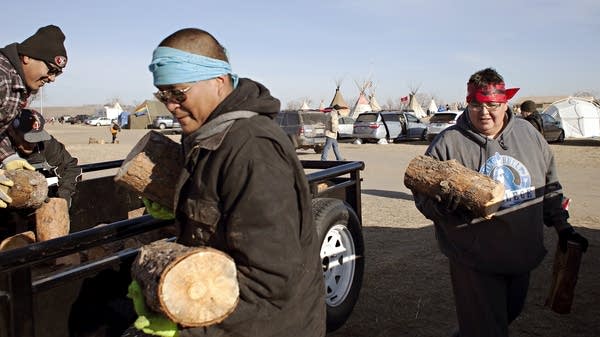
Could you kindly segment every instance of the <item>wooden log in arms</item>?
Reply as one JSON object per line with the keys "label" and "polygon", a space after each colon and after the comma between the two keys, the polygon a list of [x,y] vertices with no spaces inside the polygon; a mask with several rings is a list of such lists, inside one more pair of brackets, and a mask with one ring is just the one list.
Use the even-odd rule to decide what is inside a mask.
{"label": "wooden log in arms", "polygon": [[144,136],[133,148],[123,162],[114,179],[116,183],[136,192],[146,198],[172,210],[176,183],[183,164],[183,159],[180,144],[160,133],[155,131],[151,131]]}
{"label": "wooden log in arms", "polygon": [[475,215],[489,218],[498,210],[504,197],[504,186],[491,178],[465,167],[455,160],[441,161],[431,157],[422,155],[414,158],[409,164],[405,172],[404,181],[405,186],[413,191],[438,200],[447,200],[448,196],[457,194],[461,196],[461,204]]}
{"label": "wooden log in arms", "polygon": [[36,208],[40,207],[48,195],[48,188],[47,181],[43,174],[36,171],[32,171],[20,169],[16,170],[5,171],[6,176],[13,181],[14,185],[8,189],[8,195],[12,198],[12,202],[7,206],[10,208],[20,209],[27,208]]}
{"label": "wooden log in arms", "polygon": [[36,231],[37,241],[44,241],[63,236],[69,234],[70,228],[70,222],[68,204],[66,200],[62,198],[49,198],[35,211]]}
{"label": "wooden log in arms", "polygon": [[577,242],[568,241],[566,250],[564,253],[557,244],[553,268],[553,279],[549,294],[546,300],[545,305],[549,307],[555,312],[561,314],[566,314],[570,313],[571,308],[574,296],[574,291],[577,281],[582,255],[581,247]]}
{"label": "wooden log in arms", "polygon": [[164,241],[156,241],[148,245],[142,247],[132,267],[132,276],[141,286],[147,306],[153,311],[163,313],[172,321],[186,327],[206,326],[218,323],[227,317],[236,307],[239,297],[239,289],[235,264],[232,258],[220,251],[209,247],[188,247],[175,243]]}

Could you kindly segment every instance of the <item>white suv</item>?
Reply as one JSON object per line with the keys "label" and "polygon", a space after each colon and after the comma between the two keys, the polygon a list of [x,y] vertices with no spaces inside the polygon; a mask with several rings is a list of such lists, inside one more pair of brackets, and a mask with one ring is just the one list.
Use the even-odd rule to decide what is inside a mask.
{"label": "white suv", "polygon": [[163,129],[168,128],[179,128],[181,127],[179,123],[174,117],[170,116],[157,116],[153,121],[153,128]]}
{"label": "white suv", "polygon": [[438,134],[446,128],[452,125],[456,124],[457,119],[459,118],[463,111],[461,110],[450,110],[446,111],[438,112],[431,116],[429,122],[427,129],[427,140],[431,142]]}

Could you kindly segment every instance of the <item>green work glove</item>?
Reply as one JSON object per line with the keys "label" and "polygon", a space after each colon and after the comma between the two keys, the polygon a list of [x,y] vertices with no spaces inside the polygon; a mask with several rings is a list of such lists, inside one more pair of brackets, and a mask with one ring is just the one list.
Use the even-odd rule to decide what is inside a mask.
{"label": "green work glove", "polygon": [[4,168],[7,170],[11,170],[24,169],[34,171],[35,169],[28,161],[20,158],[18,159],[11,160],[4,164]]}
{"label": "green work glove", "polygon": [[135,328],[142,331],[147,334],[165,337],[177,337],[178,333],[177,324],[173,322],[160,313],[153,312],[147,308],[140,285],[135,280],[128,286],[128,298],[132,299],[134,306],[134,308],[138,316],[134,324]]}
{"label": "green work glove", "polygon": [[14,185],[13,181],[6,177],[4,173],[4,170],[0,169],[0,208],[7,208],[8,204],[12,202],[12,198],[8,195],[8,191],[10,187]]}
{"label": "green work glove", "polygon": [[174,214],[167,208],[159,204],[148,199],[143,197],[142,200],[145,206],[147,211],[153,218],[163,220],[170,220],[175,218]]}

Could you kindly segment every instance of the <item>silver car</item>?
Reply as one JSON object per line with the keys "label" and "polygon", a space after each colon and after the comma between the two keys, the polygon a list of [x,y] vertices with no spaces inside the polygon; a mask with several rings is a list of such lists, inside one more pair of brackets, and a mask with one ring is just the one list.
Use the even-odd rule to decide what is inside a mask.
{"label": "silver car", "polygon": [[359,114],[354,123],[354,135],[357,143],[368,142],[376,142],[380,143],[393,141],[402,131],[402,127],[398,111],[381,111],[379,112],[367,112]]}
{"label": "silver car", "polygon": [[448,111],[438,112],[431,116],[429,122],[427,129],[427,140],[431,142],[439,133],[448,127],[455,124],[463,111],[459,110],[450,110]]}

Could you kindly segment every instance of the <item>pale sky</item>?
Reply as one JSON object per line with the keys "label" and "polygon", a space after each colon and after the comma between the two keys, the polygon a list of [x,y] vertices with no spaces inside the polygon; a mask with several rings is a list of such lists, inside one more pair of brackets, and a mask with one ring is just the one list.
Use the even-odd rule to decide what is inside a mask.
{"label": "pale sky", "polygon": [[43,104],[47,106],[67,106],[110,103],[115,98],[124,105],[134,105],[151,98],[155,90],[148,67],[154,49],[162,39],[181,28],[194,27],[209,31],[228,49],[233,71],[241,77],[248,77],[263,83],[283,104],[308,98],[316,108],[322,99],[327,105],[333,97],[337,81],[341,83],[341,90],[348,103],[353,104],[359,92],[356,84],[369,79],[374,83],[376,96],[380,104],[399,99],[415,88],[446,103],[464,100],[467,80],[472,73],[487,67],[494,67],[504,76],[507,87],[521,87],[515,99],[525,96],[569,95],[579,91],[587,91],[600,96],[600,0],[547,1],[508,0],[500,1],[382,0],[226,1],[156,1],[152,0],[56,1],[31,0],[26,2],[11,1],[2,5],[2,28],[0,32],[0,46],[22,41],[43,25],[54,24],[64,30],[69,61],[65,71],[56,82],[44,87]]}

